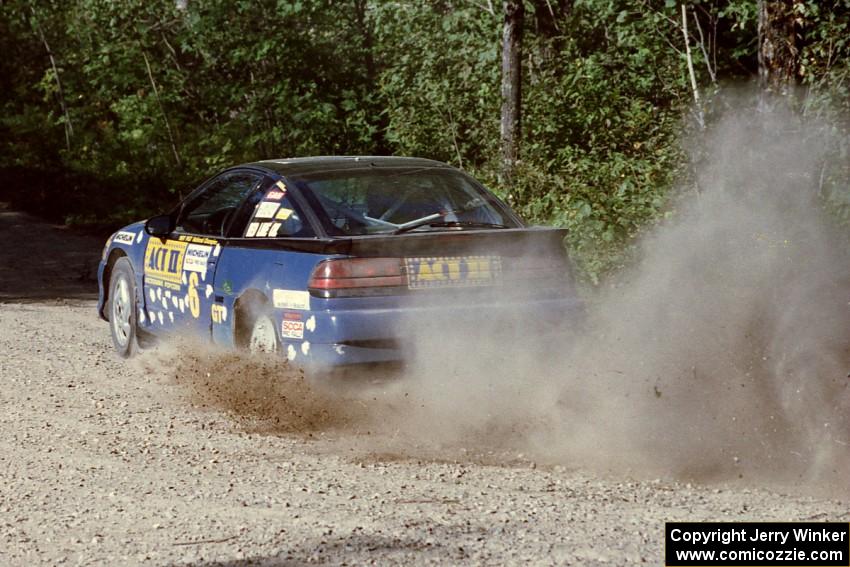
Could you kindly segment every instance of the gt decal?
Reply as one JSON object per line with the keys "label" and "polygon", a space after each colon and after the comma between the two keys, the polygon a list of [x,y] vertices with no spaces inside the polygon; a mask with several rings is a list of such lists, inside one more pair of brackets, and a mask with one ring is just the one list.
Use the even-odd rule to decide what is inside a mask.
{"label": "gt decal", "polygon": [[184,257],[188,244],[184,242],[171,240],[162,241],[158,239],[150,239],[145,254],[144,272],[150,283],[154,285],[169,282],[180,286],[181,282]]}
{"label": "gt decal", "polygon": [[217,304],[213,304],[211,307],[211,316],[213,323],[224,323],[227,318],[227,307],[223,305]]}

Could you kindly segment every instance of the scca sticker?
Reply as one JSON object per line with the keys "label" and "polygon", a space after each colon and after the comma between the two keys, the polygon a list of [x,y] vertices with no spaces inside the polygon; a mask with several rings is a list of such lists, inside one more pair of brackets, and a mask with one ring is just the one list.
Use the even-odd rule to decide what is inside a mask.
{"label": "scca sticker", "polygon": [[296,321],[284,319],[282,322],[281,330],[281,334],[283,338],[303,339],[304,333],[304,323],[301,321]]}
{"label": "scca sticker", "polygon": [[154,279],[163,282],[168,282],[179,285],[182,283],[181,279],[185,254],[188,244],[184,242],[171,240],[163,241],[156,239],[151,239],[148,243],[145,254],[145,276],[152,279],[149,283],[156,284]]}

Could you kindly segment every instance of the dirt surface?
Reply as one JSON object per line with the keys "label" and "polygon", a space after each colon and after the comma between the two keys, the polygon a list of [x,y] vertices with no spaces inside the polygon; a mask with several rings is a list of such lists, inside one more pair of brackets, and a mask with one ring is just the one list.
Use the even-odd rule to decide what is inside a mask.
{"label": "dirt surface", "polygon": [[0,240],[4,243],[0,251],[0,301],[6,302],[19,301],[72,300],[97,298],[96,272],[100,253],[104,244],[103,240],[80,234],[63,227],[40,222],[31,216],[9,209],[5,203],[0,202]]}
{"label": "dirt surface", "polygon": [[584,469],[581,463],[539,466],[518,453],[396,450],[391,431],[322,427],[264,433],[186,393],[180,374],[188,363],[168,364],[169,356],[153,353],[129,363],[113,355],[107,325],[95,314],[90,266],[99,256],[101,243],[5,210],[0,215],[0,233],[5,239],[0,265],[0,344],[2,366],[0,464],[0,564],[293,565],[307,563],[358,564],[661,564],[665,520],[848,520],[848,505],[838,500],[805,496],[802,487],[769,490],[760,486],[702,485]]}

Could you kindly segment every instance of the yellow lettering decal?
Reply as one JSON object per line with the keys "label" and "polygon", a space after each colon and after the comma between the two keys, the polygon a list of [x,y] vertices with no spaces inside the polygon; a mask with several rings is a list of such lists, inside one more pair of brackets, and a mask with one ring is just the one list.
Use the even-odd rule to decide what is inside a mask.
{"label": "yellow lettering decal", "polygon": [[225,318],[226,308],[222,305],[216,304],[211,305],[211,318],[214,323],[223,323]]}
{"label": "yellow lettering decal", "polygon": [[186,249],[188,245],[184,242],[172,240],[163,241],[153,238],[148,241],[145,256],[144,271],[145,275],[166,282],[171,282],[177,284],[181,283],[183,260]]}
{"label": "yellow lettering decal", "polygon": [[201,237],[192,235],[179,235],[178,238],[181,241],[193,243],[197,244],[210,245],[214,245],[219,244],[217,240],[205,237]]}
{"label": "yellow lettering decal", "polygon": [[456,281],[460,280],[460,262],[456,260],[447,262],[448,270],[448,279],[451,281]]}
{"label": "yellow lettering decal", "polygon": [[427,260],[423,260],[420,264],[420,267],[418,275],[418,279],[422,281],[436,281],[440,279],[439,275],[435,274],[432,269],[431,265]]}
{"label": "yellow lettering decal", "polygon": [[194,318],[198,318],[200,314],[200,299],[197,287],[198,285],[198,272],[193,272],[189,274],[188,285],[188,304],[191,314]]}

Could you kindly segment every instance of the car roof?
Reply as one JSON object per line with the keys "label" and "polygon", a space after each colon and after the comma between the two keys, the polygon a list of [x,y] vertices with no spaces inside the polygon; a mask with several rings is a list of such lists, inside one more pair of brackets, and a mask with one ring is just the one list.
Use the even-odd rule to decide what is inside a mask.
{"label": "car roof", "polygon": [[317,156],[315,157],[285,158],[280,159],[266,160],[245,164],[241,167],[257,167],[270,170],[284,176],[293,175],[302,175],[336,170],[368,168],[393,167],[449,168],[452,168],[447,164],[433,160],[421,158],[386,156]]}

